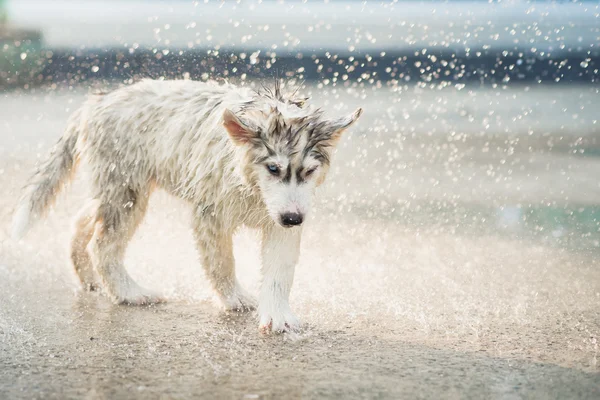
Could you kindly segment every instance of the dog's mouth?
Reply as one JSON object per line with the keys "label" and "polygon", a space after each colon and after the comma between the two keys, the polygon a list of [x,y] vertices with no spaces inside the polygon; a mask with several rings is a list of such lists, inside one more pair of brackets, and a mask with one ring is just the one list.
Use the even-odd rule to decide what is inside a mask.
{"label": "dog's mouth", "polygon": [[295,225],[285,225],[281,224],[279,225],[286,229],[290,229],[301,226],[301,224]]}

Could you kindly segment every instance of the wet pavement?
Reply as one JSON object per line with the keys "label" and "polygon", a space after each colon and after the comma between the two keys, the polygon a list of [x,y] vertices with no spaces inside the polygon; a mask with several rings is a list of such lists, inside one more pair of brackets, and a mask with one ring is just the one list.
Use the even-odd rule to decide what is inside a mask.
{"label": "wet pavement", "polygon": [[[600,97],[590,86],[492,89],[374,89],[310,88],[316,101],[337,115],[362,104],[366,112],[354,131],[342,141],[330,177],[307,224],[291,300],[292,307],[304,323],[301,333],[261,336],[252,314],[227,314],[216,309],[194,247],[185,204],[160,192],[153,197],[148,215],[131,244],[126,261],[132,276],[144,286],[164,292],[170,300],[166,305],[139,308],[111,305],[103,295],[79,292],[66,256],[72,216],[83,203],[86,182],[82,176],[61,196],[50,216],[18,244],[8,238],[10,215],[23,181],[65,127],[67,116],[83,99],[81,90],[30,94],[4,93],[0,98],[0,398],[217,398],[591,398],[600,398],[598,339],[600,332],[600,166],[597,115]],[[257,234],[243,230],[235,239],[239,281],[256,294],[259,283]]]}

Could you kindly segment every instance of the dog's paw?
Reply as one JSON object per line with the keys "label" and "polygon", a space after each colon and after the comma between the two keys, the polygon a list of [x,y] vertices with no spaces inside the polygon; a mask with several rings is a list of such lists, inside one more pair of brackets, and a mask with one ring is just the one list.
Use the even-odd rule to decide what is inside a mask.
{"label": "dog's paw", "polygon": [[259,331],[264,334],[290,332],[296,332],[300,330],[300,322],[296,316],[290,311],[284,312],[260,313]]}
{"label": "dog's paw", "polygon": [[138,286],[136,286],[120,293],[116,296],[112,296],[118,304],[131,305],[138,306],[154,304],[161,303],[165,302],[166,300],[163,296],[157,293]]}
{"label": "dog's paw", "polygon": [[237,286],[233,293],[226,297],[220,299],[226,311],[248,311],[256,309],[257,305],[256,299],[239,286]]}
{"label": "dog's paw", "polygon": [[155,304],[167,302],[165,298],[158,294],[150,294],[146,293],[140,295],[129,297],[125,299],[121,300],[120,304],[139,306]]}
{"label": "dog's paw", "polygon": [[101,290],[101,285],[95,282],[90,282],[86,283],[81,283],[81,285],[78,290],[80,290],[84,292],[100,292]]}

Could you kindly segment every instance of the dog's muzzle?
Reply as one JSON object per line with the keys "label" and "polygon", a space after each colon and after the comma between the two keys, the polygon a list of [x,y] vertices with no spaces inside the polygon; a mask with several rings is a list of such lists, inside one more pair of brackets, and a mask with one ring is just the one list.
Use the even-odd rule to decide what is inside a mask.
{"label": "dog's muzzle", "polygon": [[302,224],[303,220],[303,216],[301,214],[295,213],[287,213],[281,215],[281,224],[284,226],[289,227],[296,226]]}

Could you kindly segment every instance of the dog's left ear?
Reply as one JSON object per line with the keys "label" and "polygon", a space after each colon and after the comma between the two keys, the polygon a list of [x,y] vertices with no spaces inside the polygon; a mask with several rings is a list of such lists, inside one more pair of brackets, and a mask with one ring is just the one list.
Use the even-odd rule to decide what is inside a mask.
{"label": "dog's left ear", "polygon": [[331,121],[328,127],[330,131],[330,137],[329,141],[334,145],[338,142],[341,137],[342,133],[356,121],[361,115],[363,111],[362,108],[359,108],[350,115]]}
{"label": "dog's left ear", "polygon": [[229,109],[226,109],[223,114],[223,124],[233,142],[238,145],[246,144],[256,137],[256,132],[247,123],[243,121]]}

